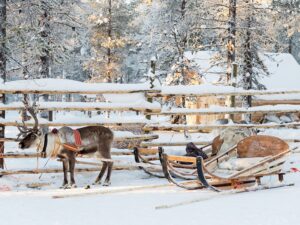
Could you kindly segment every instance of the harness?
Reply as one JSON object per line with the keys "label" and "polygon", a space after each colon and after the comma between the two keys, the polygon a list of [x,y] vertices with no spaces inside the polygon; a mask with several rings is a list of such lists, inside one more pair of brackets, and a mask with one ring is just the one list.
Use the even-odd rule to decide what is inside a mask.
{"label": "harness", "polygon": [[[75,138],[75,144],[67,143],[62,143],[58,133],[58,129],[54,129],[51,133],[55,135],[55,139],[54,146],[49,156],[55,158],[57,155],[61,145],[63,148],[70,151],[77,152],[81,149],[82,143],[81,136],[78,130],[77,129],[73,130],[74,140]],[[47,156],[46,150],[48,145],[48,134],[45,134],[43,148],[41,152],[41,157],[46,158]]]}
{"label": "harness", "polygon": [[41,156],[42,158],[46,158],[46,150],[48,143],[48,134],[45,134],[44,139],[44,143],[43,148],[41,152]]}

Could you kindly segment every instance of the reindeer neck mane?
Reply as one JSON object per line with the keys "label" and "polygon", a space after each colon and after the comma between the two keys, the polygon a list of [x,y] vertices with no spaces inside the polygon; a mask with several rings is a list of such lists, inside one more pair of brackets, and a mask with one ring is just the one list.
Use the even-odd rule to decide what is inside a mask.
{"label": "reindeer neck mane", "polygon": [[58,134],[54,134],[50,132],[51,133],[47,133],[42,136],[41,145],[39,149],[41,148],[41,153],[43,158],[44,157],[50,155],[52,156],[50,157],[56,157],[57,151],[61,150],[60,149],[60,141],[57,142]]}

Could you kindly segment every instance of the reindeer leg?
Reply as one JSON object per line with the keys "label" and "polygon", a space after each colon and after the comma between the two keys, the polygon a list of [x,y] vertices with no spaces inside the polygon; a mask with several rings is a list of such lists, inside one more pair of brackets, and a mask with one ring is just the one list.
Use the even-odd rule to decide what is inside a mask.
{"label": "reindeer leg", "polygon": [[109,186],[111,184],[110,179],[112,170],[113,162],[108,162],[108,170],[106,178],[104,183],[103,186]]}
{"label": "reindeer leg", "polygon": [[70,182],[71,182],[70,184],[71,188],[75,188],[77,187],[75,181],[74,176],[75,162],[75,158],[74,154],[70,157],[69,162],[70,178]]}
{"label": "reindeer leg", "polygon": [[63,166],[64,178],[63,183],[61,187],[62,188],[68,188],[68,180],[67,176],[68,170],[68,159],[64,156],[58,156],[61,158]]}
{"label": "reindeer leg", "polygon": [[95,184],[101,184],[101,180],[106,170],[107,166],[107,162],[103,162],[103,165],[100,172],[98,176],[93,184],[97,185]]}

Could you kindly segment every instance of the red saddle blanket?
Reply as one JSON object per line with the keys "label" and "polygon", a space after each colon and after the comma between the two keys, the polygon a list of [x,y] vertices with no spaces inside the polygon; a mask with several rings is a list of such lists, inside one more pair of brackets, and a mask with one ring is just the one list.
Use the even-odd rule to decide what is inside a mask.
{"label": "red saddle blanket", "polygon": [[80,134],[78,130],[76,128],[74,131],[73,129],[74,139],[75,140],[74,144],[72,143],[64,143],[63,146],[67,149],[71,151],[75,151],[75,152],[79,151],[82,145],[81,135]]}
{"label": "red saddle blanket", "polygon": [[77,146],[82,146],[82,142],[80,132],[76,129],[73,130],[75,142],[76,147]]}

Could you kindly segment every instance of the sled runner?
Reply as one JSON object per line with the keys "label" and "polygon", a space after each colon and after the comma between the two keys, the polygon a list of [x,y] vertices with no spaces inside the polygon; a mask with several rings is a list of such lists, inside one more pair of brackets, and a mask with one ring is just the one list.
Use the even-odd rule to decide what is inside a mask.
{"label": "sled runner", "polygon": [[[161,178],[165,178],[165,175],[162,168],[162,156],[163,150],[162,146],[157,148],[134,148],[134,152],[135,162],[138,163],[145,163],[151,165],[159,166],[161,168],[161,172],[153,172],[147,167],[139,166],[139,168],[143,170],[146,173],[153,176]],[[187,180],[191,180],[196,178],[197,171],[196,170],[196,165],[190,162],[186,162],[178,163],[174,162],[172,166],[173,169],[171,173],[173,177],[181,178]],[[200,148],[195,148],[204,152],[205,152],[205,154],[201,156],[211,155],[211,144],[205,146]],[[195,158],[193,157],[186,157],[189,158]],[[195,145],[192,146],[196,147]]]}
{"label": "sled runner", "polygon": [[[145,163],[151,165],[156,166],[161,168],[161,162],[160,164],[162,149],[160,148],[139,148],[135,147],[133,152],[134,154],[135,162],[138,163]],[[160,178],[164,178],[164,176],[162,172],[156,172],[152,171],[148,168],[147,167],[139,166],[139,168],[149,175],[154,176]]]}
{"label": "sled runner", "polygon": [[[202,157],[193,158],[189,157],[181,157],[164,154],[162,154],[162,161],[164,173],[167,179],[178,186],[187,189],[193,189],[208,188],[215,191],[219,191],[223,188],[238,188],[256,184],[261,185],[261,178],[265,176],[277,175],[281,182],[283,179],[282,166],[286,160],[286,157],[290,151],[287,143],[277,137],[259,135],[248,137],[239,142],[237,145],[223,153],[205,162]],[[172,166],[174,162],[177,163],[189,162],[197,167],[197,177],[192,184],[182,183],[179,182],[171,176],[174,171],[174,167]]]}

